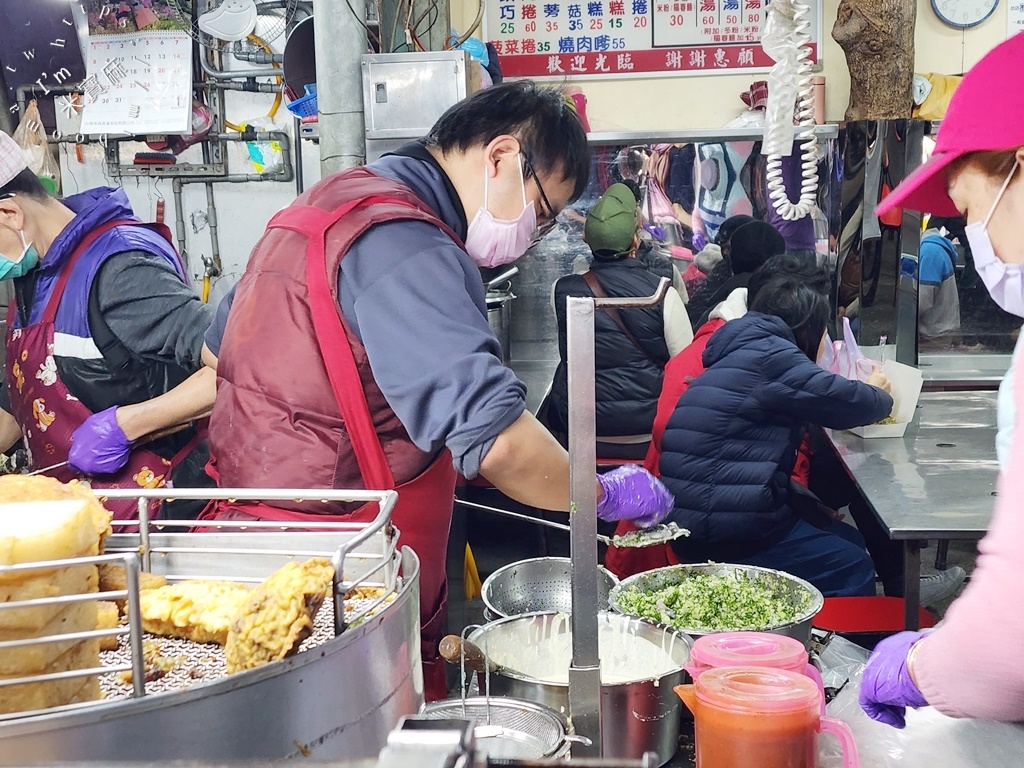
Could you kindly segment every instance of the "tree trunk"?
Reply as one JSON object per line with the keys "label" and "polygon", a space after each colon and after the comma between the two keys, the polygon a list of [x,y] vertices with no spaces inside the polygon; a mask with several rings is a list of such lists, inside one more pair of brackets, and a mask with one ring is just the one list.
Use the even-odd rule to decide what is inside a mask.
{"label": "tree trunk", "polygon": [[845,120],[880,120],[910,118],[913,106],[912,95],[914,68],[914,36],[916,17],[916,0],[841,0],[832,36],[844,51],[849,68],[851,84],[850,102],[845,116]]}

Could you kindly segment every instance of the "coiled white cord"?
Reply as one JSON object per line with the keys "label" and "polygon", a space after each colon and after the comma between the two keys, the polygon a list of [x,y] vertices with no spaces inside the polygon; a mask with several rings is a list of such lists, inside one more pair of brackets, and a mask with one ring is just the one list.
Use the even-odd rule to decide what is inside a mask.
{"label": "coiled white cord", "polygon": [[[768,196],[774,208],[783,219],[796,221],[810,214],[816,203],[818,183],[814,109],[814,91],[811,81],[812,64],[810,46],[810,6],[801,0],[773,0],[768,7],[768,19],[765,32],[764,48],[776,61],[769,79],[769,103],[775,90],[778,98],[790,98],[789,104],[795,104],[796,136],[793,135],[792,109],[768,108],[762,153],[767,154],[767,180]],[[796,203],[790,202],[782,172],[783,152],[796,141],[802,153],[801,195]],[[796,96],[794,103],[791,93],[778,93],[778,85],[795,82]]]}

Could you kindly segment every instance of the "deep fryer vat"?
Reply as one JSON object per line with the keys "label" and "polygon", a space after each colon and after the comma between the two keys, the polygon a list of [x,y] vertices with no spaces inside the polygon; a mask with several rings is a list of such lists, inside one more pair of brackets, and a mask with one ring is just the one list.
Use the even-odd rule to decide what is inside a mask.
{"label": "deep fryer vat", "polygon": [[[344,495],[346,499],[381,502],[382,517],[370,524],[334,524],[335,531],[310,533],[288,532],[286,524],[246,525],[266,532],[240,531],[207,534],[171,533],[155,524],[146,534],[116,534],[108,539],[108,551],[134,547],[138,560],[147,559],[153,572],[176,578],[222,578],[258,582],[288,560],[327,555],[340,565],[340,551],[347,549],[335,588],[345,593],[350,578],[364,577],[364,586],[385,586],[389,572],[396,576],[391,600],[354,626],[336,625],[329,600],[319,611],[315,636],[306,641],[307,649],[288,659],[251,670],[188,685],[183,690],[115,701],[109,700],[0,718],[0,766],[79,761],[269,759],[310,756],[325,760],[376,756],[398,717],[418,711],[423,689],[417,628],[419,561],[410,549],[394,552],[396,532],[389,522],[394,493],[319,491],[277,491],[291,499]],[[172,496],[250,498],[253,491],[178,491]],[[261,490],[259,498],[282,498]]]}

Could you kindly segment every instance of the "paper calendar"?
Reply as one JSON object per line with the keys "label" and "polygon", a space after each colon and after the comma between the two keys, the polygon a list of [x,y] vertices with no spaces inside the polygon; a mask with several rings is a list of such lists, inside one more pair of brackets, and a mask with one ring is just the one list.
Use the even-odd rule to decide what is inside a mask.
{"label": "paper calendar", "polygon": [[119,133],[138,134],[186,133],[190,130],[192,95],[191,63],[192,41],[187,33],[176,31],[144,31],[121,34],[90,36],[86,56],[86,80],[80,85],[83,92],[82,132],[90,135]]}

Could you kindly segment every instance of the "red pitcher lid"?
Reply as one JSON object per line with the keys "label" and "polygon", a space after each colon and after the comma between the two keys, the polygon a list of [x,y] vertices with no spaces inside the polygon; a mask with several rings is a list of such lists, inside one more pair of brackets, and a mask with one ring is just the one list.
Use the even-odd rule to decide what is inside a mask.
{"label": "red pitcher lid", "polygon": [[725,667],[704,671],[695,682],[695,690],[697,697],[712,706],[724,709],[770,714],[820,708],[820,692],[816,683],[805,675],[783,670],[760,667]]}
{"label": "red pitcher lid", "polygon": [[808,661],[807,651],[800,641],[790,637],[762,632],[732,632],[702,636],[695,640],[691,653],[691,662],[700,667],[712,668],[742,666],[770,667],[802,672]]}

